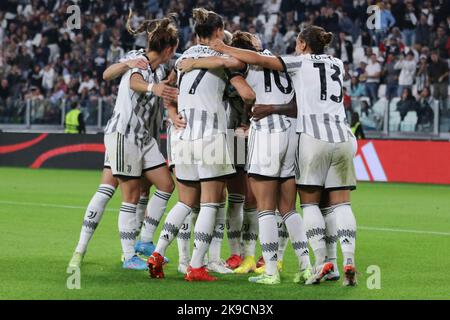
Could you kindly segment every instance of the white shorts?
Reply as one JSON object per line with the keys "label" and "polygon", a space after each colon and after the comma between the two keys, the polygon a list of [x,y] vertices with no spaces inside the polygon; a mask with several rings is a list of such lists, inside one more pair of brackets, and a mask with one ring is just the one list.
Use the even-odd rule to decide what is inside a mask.
{"label": "white shorts", "polygon": [[279,178],[283,179],[295,177],[295,158],[298,142],[298,136],[295,130],[295,122],[286,131],[280,132],[269,132],[255,129],[251,126],[250,130],[248,143],[249,147],[247,166],[247,171],[249,175],[260,176],[268,178]]}
{"label": "white shorts", "polygon": [[104,136],[104,142],[106,150],[106,156],[105,163],[107,159],[114,176],[122,176],[136,178],[140,178],[143,172],[157,168],[166,165],[165,160],[158,147],[157,141],[153,138],[146,144],[139,146],[132,140],[117,132],[115,132]]}
{"label": "white shorts", "polygon": [[175,173],[177,180],[184,181],[196,182],[226,177],[236,172],[231,158],[225,134],[220,133],[216,135],[195,140],[187,140],[171,139],[171,149],[172,161],[176,168]]}
{"label": "white shorts", "polygon": [[357,146],[355,137],[349,137],[348,142],[336,143],[331,143],[317,139],[306,134],[300,134],[297,155],[298,170],[296,173],[296,182],[298,186],[311,186],[322,187],[326,189],[348,189],[352,190],[356,188],[356,176],[353,161]]}

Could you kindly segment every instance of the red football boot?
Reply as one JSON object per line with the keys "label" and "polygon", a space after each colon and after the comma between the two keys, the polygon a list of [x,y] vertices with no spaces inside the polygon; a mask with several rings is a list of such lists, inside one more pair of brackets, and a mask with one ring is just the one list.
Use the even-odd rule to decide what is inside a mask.
{"label": "red football boot", "polygon": [[265,265],[265,262],[263,256],[261,256],[258,260],[256,264],[256,267],[259,268]]}
{"label": "red football boot", "polygon": [[194,268],[190,266],[189,266],[185,277],[184,279],[191,282],[194,281],[214,281],[218,279],[208,274],[206,267]]}
{"label": "red football boot", "polygon": [[150,277],[153,278],[160,278],[158,279],[164,278],[163,266],[165,261],[163,256],[156,252],[153,252],[151,256],[148,258],[147,263],[149,271]]}
{"label": "red football boot", "polygon": [[235,269],[238,267],[239,267],[243,260],[241,256],[237,255],[233,254],[235,255],[231,255],[226,261],[226,266],[231,269]]}

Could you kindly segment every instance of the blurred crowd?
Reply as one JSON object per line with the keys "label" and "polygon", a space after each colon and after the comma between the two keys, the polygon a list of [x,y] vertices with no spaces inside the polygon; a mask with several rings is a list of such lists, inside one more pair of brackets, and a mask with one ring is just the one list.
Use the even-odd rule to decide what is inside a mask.
{"label": "blurred crowd", "polygon": [[[17,101],[46,99],[47,103],[42,113],[43,123],[50,121],[48,117],[58,118],[57,109],[63,99],[69,105],[77,103],[85,109],[97,104],[98,99],[113,101],[118,82],[110,83],[102,82],[102,73],[108,65],[115,62],[128,50],[145,47],[145,36],[132,37],[125,31],[125,22],[130,8],[134,13],[132,24],[136,25],[145,19],[161,17],[170,12],[177,12],[180,32],[180,52],[196,42],[192,27],[191,12],[194,7],[206,7],[223,15],[228,31],[244,30],[258,35],[264,46],[277,55],[294,53],[296,36],[304,27],[313,24],[321,26],[335,34],[329,53],[341,58],[345,63],[347,73],[344,82],[346,107],[351,110],[352,97],[369,97],[368,109],[382,96],[389,100],[398,97],[404,100],[411,97],[417,101],[413,108],[418,108],[420,100],[433,98],[440,101],[442,114],[447,113],[449,76],[450,38],[450,1],[446,0],[336,0],[332,1],[310,0],[176,0],[167,1],[157,0],[122,1],[84,0],[72,1],[50,0],[10,0],[0,2],[0,120],[13,121],[18,112]],[[81,29],[69,29],[67,7],[74,4],[78,5],[81,13]],[[370,26],[371,15],[366,8],[377,4],[378,16],[376,29]]]}

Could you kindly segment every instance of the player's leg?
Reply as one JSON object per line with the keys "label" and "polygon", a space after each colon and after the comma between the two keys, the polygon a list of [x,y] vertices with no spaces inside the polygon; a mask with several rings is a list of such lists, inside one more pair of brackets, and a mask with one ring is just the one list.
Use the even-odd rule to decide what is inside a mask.
{"label": "player's leg", "polygon": [[337,263],[337,236],[336,217],[335,213],[334,208],[330,206],[329,199],[329,194],[327,190],[324,190],[322,194],[320,205],[320,209],[325,222],[325,233],[326,237],[325,239],[327,251],[327,262],[333,263],[333,271],[329,273],[326,277],[326,281],[336,281],[340,279],[339,269]]}
{"label": "player's leg", "polygon": [[194,248],[189,268],[185,277],[186,281],[213,281],[217,279],[209,275],[207,270],[204,266],[204,258],[212,239],[217,216],[223,196],[223,192],[226,185],[226,180],[235,172],[229,152],[225,134],[218,134],[198,140],[193,143],[194,149],[202,150],[202,154],[197,167],[197,171],[201,186],[200,211],[194,229]]}
{"label": "player's leg", "polygon": [[329,205],[333,208],[336,215],[336,221],[337,235],[340,242],[343,257],[344,271],[344,276],[343,285],[350,286],[356,285],[355,251],[356,233],[356,220],[351,207],[350,196],[350,191],[356,188],[356,176],[353,163],[353,157],[356,150],[356,139],[350,139],[349,141],[340,144],[334,151],[330,169],[326,178],[325,187],[329,193]]}
{"label": "player's leg", "polygon": [[137,204],[140,196],[140,180],[142,173],[143,157],[142,148],[136,144],[134,140],[129,139],[118,132],[105,135],[104,140],[107,154],[110,161],[112,173],[119,181],[122,197],[122,202],[119,213],[118,225],[124,260],[123,264],[123,268],[137,270],[145,270],[147,267],[144,261],[137,256],[134,248],[137,234],[136,215]]}
{"label": "player's leg", "polygon": [[154,234],[167,207],[168,202],[174,189],[174,184],[168,167],[164,163],[146,170],[143,173],[146,179],[154,185],[156,189],[148,203],[147,209],[147,213],[144,219],[144,223],[141,232],[141,240],[140,245],[137,249],[137,252],[149,257],[155,248],[153,243],[154,239]]}
{"label": "player's leg", "polygon": [[224,233],[225,229],[226,215],[226,209],[225,211],[226,203],[226,191],[224,187],[222,198],[216,215],[215,225],[213,235],[210,246],[209,245],[208,262],[207,267],[208,271],[224,274],[232,273],[233,271],[225,266],[225,262],[221,258],[221,252]]}
{"label": "player's leg", "polygon": [[259,176],[250,176],[250,184],[257,201],[259,231],[259,235],[262,253],[265,263],[265,272],[263,275],[249,278],[250,282],[266,283],[260,281],[264,278],[273,278],[274,280],[271,284],[279,283],[279,276],[277,268],[277,264],[278,258],[277,254],[278,250],[278,228],[275,214],[276,204],[276,195],[278,191],[278,179],[269,179]]}
{"label": "player's leg", "polygon": [[179,257],[178,271],[183,274],[186,274],[189,263],[191,258],[190,251],[191,230],[192,230],[199,213],[200,208],[196,206],[196,207],[192,208],[191,212],[185,219],[179,232],[177,236],[177,241]]}
{"label": "player's leg", "polygon": [[246,180],[246,173],[242,170],[237,170],[236,175],[227,180],[228,199],[227,220],[227,233],[230,252],[230,256],[226,261],[227,265],[231,270],[236,268],[242,263],[241,254],[241,232],[243,224],[243,210],[245,202],[246,183],[242,183]]}
{"label": "player's leg", "polygon": [[[182,181],[178,180],[177,184],[178,188],[179,200],[168,213],[166,218],[158,241],[155,250],[149,258],[147,262],[149,266],[150,276],[153,278],[163,278],[164,274],[162,268],[164,261],[163,257],[167,248],[177,236],[186,219],[190,214],[193,208],[197,206],[200,193],[200,183],[193,181]],[[177,173],[181,170],[177,167]]]}
{"label": "player's leg", "polygon": [[314,254],[315,260],[315,264],[313,270],[313,276],[305,284],[319,283],[333,268],[333,264],[325,262],[327,254],[325,238],[325,222],[319,207],[321,196],[331,161],[334,145],[314,138],[306,134],[301,134],[299,140],[299,144],[297,156],[297,163],[298,169],[296,173],[296,182],[299,189],[299,192],[303,214],[303,219],[307,237]]}
{"label": "player's leg", "polygon": [[102,173],[101,182],[96,192],[91,199],[86,209],[78,243],[69,265],[71,267],[80,267],[88,245],[97,227],[100,222],[107,204],[112,197],[118,185],[118,181],[113,176],[110,168],[105,166]]}
{"label": "player's leg", "polygon": [[194,247],[189,267],[185,279],[188,281],[212,281],[217,279],[210,276],[204,266],[204,259],[212,239],[215,225],[217,212],[218,212],[223,194],[223,189],[225,186],[225,180],[211,180],[209,181],[201,181],[201,187],[200,210],[194,229]]}
{"label": "player's leg", "polygon": [[120,176],[118,178],[122,196],[122,201],[119,213],[118,225],[123,255],[124,259],[123,266],[126,269],[141,270],[145,270],[146,268],[145,262],[138,258],[134,249],[136,240],[137,229],[136,228],[136,213],[137,205],[140,195],[140,181],[139,177],[130,177]]}
{"label": "player's leg", "polygon": [[245,177],[247,189],[245,199],[243,216],[244,219],[242,229],[242,238],[241,251],[244,255],[244,259],[240,265],[235,271],[235,273],[246,273],[251,272],[255,270],[257,266],[255,260],[256,243],[258,239],[259,230],[258,219],[258,215],[256,199],[250,186],[247,174]]}
{"label": "player's leg", "polygon": [[[146,211],[149,199],[149,195],[150,189],[152,185],[151,184],[148,180],[143,177],[141,179],[141,191],[136,213],[136,227],[138,231],[138,235],[139,237],[141,231],[146,213]],[[136,241],[140,243],[140,240]]]}
{"label": "player's leg", "polygon": [[280,181],[280,188],[278,205],[279,211],[282,217],[282,222],[286,227],[288,235],[291,240],[292,246],[298,259],[299,265],[299,271],[294,278],[294,282],[299,283],[305,283],[307,279],[309,279],[311,275],[311,266],[308,247],[308,242],[304,222],[301,216],[296,210],[296,195],[297,197],[295,179],[289,178]]}
{"label": "player's leg", "polygon": [[282,216],[281,214],[277,209],[276,214],[277,223],[278,231],[279,244],[278,255],[278,269],[281,273],[282,269],[284,255],[287,245],[289,241],[289,234],[285,224]]}

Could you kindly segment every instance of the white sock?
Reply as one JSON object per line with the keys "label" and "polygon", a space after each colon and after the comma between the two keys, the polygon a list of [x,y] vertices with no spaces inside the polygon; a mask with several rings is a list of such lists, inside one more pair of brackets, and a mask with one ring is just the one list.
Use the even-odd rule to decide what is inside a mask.
{"label": "white sock", "polygon": [[325,233],[325,222],[322,216],[318,205],[311,205],[302,205],[303,213],[303,219],[307,237],[312,249],[315,256],[315,265],[317,266],[322,264],[326,262],[326,258],[327,250],[326,252]]}
{"label": "white sock", "polygon": [[161,231],[160,237],[156,246],[155,251],[163,256],[165,255],[165,251],[170,244],[177,235],[179,230],[186,218],[191,212],[191,208],[179,201],[169,212],[164,223],[163,228]]}
{"label": "white sock", "polygon": [[249,208],[244,210],[244,219],[242,235],[243,245],[243,250],[245,257],[250,256],[255,257],[255,252],[256,244],[258,237],[259,230],[258,215],[256,208]]}
{"label": "white sock", "polygon": [[277,271],[277,264],[278,256],[277,258],[278,246],[278,234],[277,223],[274,211],[266,210],[258,212],[259,234],[262,252],[266,267],[265,272],[268,275],[274,275]]}
{"label": "white sock", "polygon": [[291,240],[292,246],[297,256],[299,263],[300,270],[303,270],[311,266],[310,261],[308,245],[305,228],[301,216],[296,211],[292,211],[288,213],[283,217],[284,223],[288,231]]}
{"label": "white sock", "polygon": [[97,191],[91,199],[86,209],[78,243],[75,251],[83,254],[86,252],[88,244],[94,233],[103,215],[105,207],[114,194],[115,190],[113,186],[106,184],[101,184]]}
{"label": "white sock", "polygon": [[185,219],[177,235],[177,242],[179,258],[179,263],[189,263],[190,259],[190,248],[191,228],[191,224],[193,212],[192,210],[191,212]]}
{"label": "white sock", "polygon": [[153,242],[154,238],[154,234],[166,209],[169,200],[171,196],[171,193],[167,193],[159,190],[156,190],[148,203],[147,210],[147,214],[144,219],[144,223],[143,227],[141,231],[141,242]]}
{"label": "white sock", "polygon": [[278,249],[278,261],[283,261],[284,255],[288,242],[289,238],[289,234],[285,224],[284,224],[282,216],[277,212],[276,213],[276,217],[277,223],[279,244]]}
{"label": "white sock", "polygon": [[215,225],[216,217],[217,212],[219,208],[219,203],[202,203],[201,206],[197,221],[196,222],[194,230],[194,247],[190,265],[193,268],[199,268],[203,266],[204,258],[212,239]]}
{"label": "white sock", "polygon": [[335,270],[337,270],[337,236],[336,215],[333,207],[327,207],[325,208],[321,208],[321,212],[325,222],[325,239],[327,251],[327,260],[335,265]]}
{"label": "white sock", "polygon": [[138,203],[136,211],[136,229],[138,230],[139,234],[142,228],[145,215],[145,210],[146,210],[149,199],[148,197],[141,196],[138,202]]}
{"label": "white sock", "polygon": [[134,248],[136,237],[136,211],[137,205],[130,203],[122,202],[120,209],[118,223],[119,232],[123,253],[126,261],[131,258],[136,254]]}
{"label": "white sock", "polygon": [[228,194],[228,207],[227,214],[228,218],[227,227],[227,234],[230,251],[231,255],[241,255],[241,247],[240,245],[241,233],[243,222],[243,211],[245,196],[240,194]]}
{"label": "white sock", "polygon": [[215,225],[213,235],[209,249],[209,261],[214,262],[221,261],[221,251],[225,228],[226,216],[225,205],[227,204],[224,202],[219,204],[219,208],[216,215]]}
{"label": "white sock", "polygon": [[339,205],[334,206],[334,211],[336,215],[337,234],[340,241],[343,257],[343,265],[354,265],[355,263],[354,259],[355,251],[356,229],[356,221],[353,213],[351,207],[350,203],[344,203]]}

